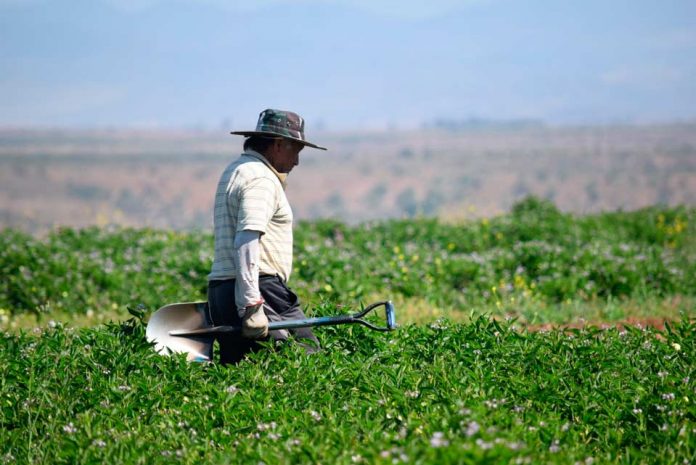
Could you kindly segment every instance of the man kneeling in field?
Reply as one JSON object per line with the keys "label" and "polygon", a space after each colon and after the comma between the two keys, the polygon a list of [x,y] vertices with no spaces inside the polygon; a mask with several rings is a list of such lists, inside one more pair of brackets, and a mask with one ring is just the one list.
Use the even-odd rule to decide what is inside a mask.
{"label": "man kneeling in field", "polygon": [[293,247],[293,214],[284,191],[287,174],[299,163],[299,153],[305,146],[327,150],[305,140],[303,118],[292,112],[269,109],[260,114],[255,131],[236,131],[231,133],[245,136],[244,152],[224,170],[217,187],[214,208],[214,262],[208,278],[208,299],[212,324],[242,326],[242,335],[219,335],[221,363],[237,363],[249,352],[258,348],[260,340],[284,341],[291,335],[304,340],[303,344],[309,353],[319,349],[319,342],[310,328],[268,331],[268,321],[304,318],[298,298],[286,285],[292,269]]}

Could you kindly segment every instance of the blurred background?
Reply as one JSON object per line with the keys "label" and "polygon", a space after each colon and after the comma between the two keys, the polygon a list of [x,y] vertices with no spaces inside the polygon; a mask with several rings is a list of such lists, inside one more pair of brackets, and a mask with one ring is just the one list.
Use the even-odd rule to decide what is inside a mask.
{"label": "blurred background", "polygon": [[243,139],[228,131],[254,129],[259,112],[267,107],[293,110],[305,117],[308,139],[330,148],[326,153],[307,149],[289,179],[288,196],[298,219],[332,217],[350,223],[382,218],[432,216],[453,220],[502,214],[517,200],[532,194],[551,200],[563,210],[581,213],[659,205],[696,204],[696,3],[690,0],[530,1],[472,0],[468,1],[268,0],[245,2],[211,0],[0,0],[0,225],[38,233],[59,225],[82,226],[112,224],[210,230],[213,195],[219,173],[240,152]]}

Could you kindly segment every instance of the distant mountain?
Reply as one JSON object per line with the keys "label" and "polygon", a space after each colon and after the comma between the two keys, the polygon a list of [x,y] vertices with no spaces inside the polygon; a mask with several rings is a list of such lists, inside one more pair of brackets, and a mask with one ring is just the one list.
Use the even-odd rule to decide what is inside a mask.
{"label": "distant mountain", "polygon": [[462,120],[448,119],[437,119],[432,122],[424,123],[424,128],[432,128],[443,129],[452,131],[465,130],[488,129],[519,129],[542,128],[546,125],[543,121],[534,119],[491,120],[478,118],[467,118]]}
{"label": "distant mountain", "polygon": [[249,128],[259,111],[267,107],[295,109],[306,117],[309,127],[337,128],[416,127],[435,119],[459,121],[472,117],[483,120],[543,120],[556,123],[646,122],[696,118],[696,2],[637,0],[565,2],[481,0],[387,1],[383,2],[328,0],[230,2],[219,0],[0,0],[0,125],[87,126],[168,126]]}

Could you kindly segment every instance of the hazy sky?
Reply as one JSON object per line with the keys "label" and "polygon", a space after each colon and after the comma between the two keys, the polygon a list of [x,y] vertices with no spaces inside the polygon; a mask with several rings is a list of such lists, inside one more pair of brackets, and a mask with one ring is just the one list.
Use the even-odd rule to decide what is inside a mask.
{"label": "hazy sky", "polygon": [[487,118],[492,119],[533,118],[558,123],[655,122],[696,119],[696,0],[427,0],[300,0],[296,1],[150,0],[0,0],[0,125],[81,126],[188,126],[249,129],[262,109],[269,107],[295,110],[305,116],[310,126],[332,129],[419,125],[437,119]]}

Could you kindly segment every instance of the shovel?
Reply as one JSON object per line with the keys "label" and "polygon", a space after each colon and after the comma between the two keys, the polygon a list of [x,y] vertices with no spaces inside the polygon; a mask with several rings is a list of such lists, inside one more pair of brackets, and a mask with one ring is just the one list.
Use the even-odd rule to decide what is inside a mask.
{"label": "shovel", "polygon": [[[212,347],[215,336],[222,334],[237,333],[241,332],[241,327],[231,326],[210,326],[208,322],[208,302],[190,302],[166,305],[152,314],[147,325],[146,336],[148,341],[155,343],[155,351],[165,354],[174,353],[187,353],[187,360],[205,362],[212,360]],[[309,327],[346,324],[361,324],[371,329],[379,331],[390,331],[396,329],[395,310],[392,301],[385,301],[375,303],[354,314],[269,322],[268,331]],[[386,326],[378,326],[363,319],[366,314],[381,306],[385,306]]]}

